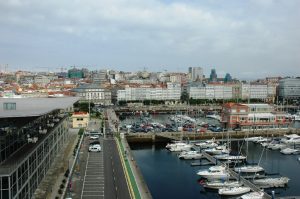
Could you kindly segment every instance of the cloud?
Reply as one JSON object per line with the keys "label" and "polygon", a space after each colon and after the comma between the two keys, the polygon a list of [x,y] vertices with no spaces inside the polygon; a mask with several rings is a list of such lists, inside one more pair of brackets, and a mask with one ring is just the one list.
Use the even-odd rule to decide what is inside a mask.
{"label": "cloud", "polygon": [[[50,1],[28,0],[8,0],[0,2],[0,44],[10,49],[9,54],[0,49],[0,58],[9,62],[14,65],[28,64],[28,60],[32,59],[31,63],[41,64],[58,65],[69,62],[77,64],[92,63],[99,65],[108,65],[112,66],[125,65],[135,70],[142,65],[146,65],[153,69],[160,69],[161,65],[168,66],[170,70],[174,68],[200,65],[208,68],[204,70],[209,72],[212,65],[218,67],[223,71],[227,71],[237,75],[249,67],[256,71],[261,67],[277,67],[276,72],[281,73],[280,65],[288,65],[289,71],[296,70],[295,66],[299,66],[299,59],[295,56],[300,49],[299,40],[300,35],[298,22],[299,16],[297,9],[300,3],[296,1],[273,0],[263,1],[254,0],[248,1],[236,1],[232,0],[224,2],[213,0],[203,2],[193,1],[167,1],[149,0],[145,1],[135,0],[130,1],[120,0],[72,0],[54,0]],[[45,58],[41,60],[36,60],[36,53]],[[18,61],[12,58],[19,55]],[[26,47],[32,47],[25,52]],[[27,58],[22,57],[25,53]]]}

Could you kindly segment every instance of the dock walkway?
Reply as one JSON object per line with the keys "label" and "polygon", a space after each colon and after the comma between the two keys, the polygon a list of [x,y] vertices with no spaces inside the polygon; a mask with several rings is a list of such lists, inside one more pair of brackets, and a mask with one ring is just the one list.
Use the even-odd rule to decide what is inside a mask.
{"label": "dock walkway", "polygon": [[[235,178],[236,180],[240,180],[245,185],[249,187],[252,191],[256,192],[260,192],[261,190],[261,189],[252,183],[248,180],[241,176],[232,169],[230,168],[228,168],[229,173],[231,177]],[[217,159],[214,157],[203,151],[202,153],[204,157],[208,159],[211,162],[215,164],[217,164]],[[270,195],[265,192],[264,193],[264,199],[271,199],[272,197]]]}

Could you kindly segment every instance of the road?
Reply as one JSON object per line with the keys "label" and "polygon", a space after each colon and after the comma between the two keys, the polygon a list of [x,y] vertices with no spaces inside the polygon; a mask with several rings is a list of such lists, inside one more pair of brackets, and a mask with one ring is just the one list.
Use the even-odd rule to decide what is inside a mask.
{"label": "road", "polygon": [[72,183],[74,185],[72,189],[72,199],[77,199],[131,199],[125,176],[119,155],[118,149],[115,140],[112,138],[104,138],[100,136],[99,140],[102,147],[102,152],[88,152],[88,148],[91,141],[88,136],[84,138],[84,142],[81,148],[80,155],[79,168],[80,172],[74,175]]}
{"label": "road", "polygon": [[[105,163],[105,175],[111,177],[106,177],[105,180],[105,185],[107,185],[105,188],[105,194],[106,192],[105,198],[110,199],[116,198],[121,199],[130,199],[129,191],[123,170],[116,143],[113,139],[108,139],[104,141],[104,147],[106,151],[104,155]],[[114,187],[114,189],[111,188]]]}

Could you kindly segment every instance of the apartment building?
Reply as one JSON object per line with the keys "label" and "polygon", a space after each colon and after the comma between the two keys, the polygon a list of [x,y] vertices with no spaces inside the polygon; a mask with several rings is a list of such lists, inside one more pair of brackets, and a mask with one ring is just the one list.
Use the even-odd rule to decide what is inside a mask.
{"label": "apartment building", "polygon": [[125,101],[156,100],[180,100],[181,92],[181,85],[178,83],[172,83],[168,82],[167,84],[146,84],[126,85],[124,89],[122,90],[118,90],[117,93],[117,97],[118,101]]}

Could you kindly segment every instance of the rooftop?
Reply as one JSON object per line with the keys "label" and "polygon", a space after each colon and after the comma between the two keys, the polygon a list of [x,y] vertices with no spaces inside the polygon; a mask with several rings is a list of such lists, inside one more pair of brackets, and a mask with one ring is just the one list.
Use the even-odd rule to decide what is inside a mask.
{"label": "rooftop", "polygon": [[[19,117],[23,117],[38,116],[43,115],[52,111],[56,109],[65,109],[71,106],[80,99],[77,97],[64,97],[62,98],[0,98],[0,118]],[[16,110],[4,110],[4,103],[16,103]]]}

